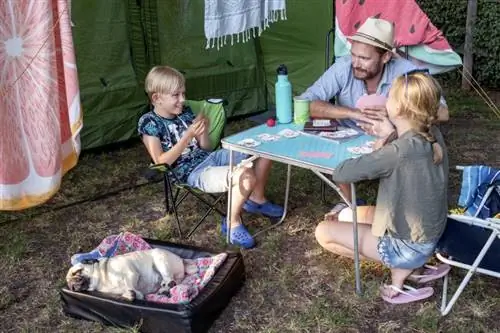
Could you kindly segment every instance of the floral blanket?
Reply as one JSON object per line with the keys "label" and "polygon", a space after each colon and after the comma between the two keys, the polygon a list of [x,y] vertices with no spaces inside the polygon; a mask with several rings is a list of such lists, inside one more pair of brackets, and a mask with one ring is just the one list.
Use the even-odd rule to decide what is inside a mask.
{"label": "floral blanket", "polygon": [[[196,270],[185,269],[189,271],[197,271],[194,274],[186,275],[182,282],[170,290],[170,296],[159,294],[150,294],[146,295],[146,300],[159,303],[169,303],[186,304],[196,297],[207,284],[215,274],[217,270],[227,257],[227,253],[221,253],[215,256],[192,259],[183,259],[185,267],[196,265]],[[117,235],[113,235],[106,237],[93,251],[86,253],[79,253],[72,256],[71,261],[72,265],[85,260],[94,259],[99,259],[105,257],[110,257],[135,251],[146,250],[153,248],[148,243],[139,236],[128,232],[124,232]]]}

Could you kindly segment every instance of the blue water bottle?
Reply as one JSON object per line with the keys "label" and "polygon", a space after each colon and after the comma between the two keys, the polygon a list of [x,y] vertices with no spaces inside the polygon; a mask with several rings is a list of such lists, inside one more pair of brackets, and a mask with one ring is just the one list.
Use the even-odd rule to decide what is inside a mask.
{"label": "blue water bottle", "polygon": [[291,84],[288,79],[288,75],[286,66],[282,63],[277,70],[277,81],[275,85],[276,112],[277,121],[284,124],[292,122],[292,88]]}

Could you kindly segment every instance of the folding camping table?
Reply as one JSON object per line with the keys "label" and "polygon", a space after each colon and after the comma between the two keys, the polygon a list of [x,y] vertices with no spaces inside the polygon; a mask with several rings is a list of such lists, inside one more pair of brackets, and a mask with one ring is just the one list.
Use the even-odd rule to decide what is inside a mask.
{"label": "folding camping table", "polygon": [[[351,184],[352,196],[352,202],[348,201],[342,194],[337,186],[326,175],[332,175],[335,167],[345,160],[356,156],[348,151],[349,147],[361,146],[368,141],[373,141],[375,137],[363,135],[344,142],[338,143],[329,139],[301,132],[303,126],[292,124],[279,124],[273,127],[269,127],[264,124],[246,130],[222,139],[222,147],[230,151],[230,170],[233,170],[233,151],[239,152],[251,155],[250,161],[260,157],[287,164],[287,176],[285,192],[284,212],[279,222],[259,232],[259,234],[282,223],[286,216],[288,203],[291,173],[291,166],[309,169],[327,184],[335,190],[353,211],[354,259],[355,265],[356,293],[361,295],[361,288],[359,262],[358,239],[355,184]],[[276,134],[285,129],[289,129],[300,132],[299,136],[292,138],[281,137],[278,141],[264,142],[258,138],[258,134]],[[238,142],[250,138],[262,143],[258,146],[248,147]],[[227,216],[230,216],[232,197],[230,190],[228,195]],[[227,242],[229,242],[229,232],[227,232]],[[230,230],[229,219],[228,220],[228,230]],[[229,178],[232,179],[232,171]]]}

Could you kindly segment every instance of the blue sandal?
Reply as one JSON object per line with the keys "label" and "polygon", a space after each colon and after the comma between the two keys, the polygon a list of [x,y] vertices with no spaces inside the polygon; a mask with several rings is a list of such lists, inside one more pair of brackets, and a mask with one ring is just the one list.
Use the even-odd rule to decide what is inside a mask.
{"label": "blue sandal", "polygon": [[[255,242],[253,238],[243,224],[241,224],[236,227],[231,227],[230,243],[234,245],[242,247],[246,249],[249,249],[255,246]],[[227,236],[227,221],[225,217],[222,220],[221,232],[223,236]]]}
{"label": "blue sandal", "polygon": [[249,199],[247,199],[243,205],[243,209],[247,212],[257,214],[261,214],[267,217],[272,218],[281,218],[284,213],[283,207],[273,203],[269,201],[259,204]]}

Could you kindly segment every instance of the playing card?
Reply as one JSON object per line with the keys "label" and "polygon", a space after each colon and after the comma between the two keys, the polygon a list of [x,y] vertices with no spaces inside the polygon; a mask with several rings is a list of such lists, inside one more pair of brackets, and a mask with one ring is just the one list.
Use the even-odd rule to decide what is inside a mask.
{"label": "playing card", "polygon": [[287,138],[293,138],[298,136],[299,134],[299,132],[288,129],[281,130],[278,134]]}
{"label": "playing card", "polygon": [[244,139],[238,142],[238,144],[242,145],[246,147],[255,147],[261,144],[260,142],[250,138],[246,138],[248,139]]}
{"label": "playing card", "polygon": [[265,133],[257,136],[260,140],[265,141],[275,141],[279,139],[280,137],[278,135],[274,135]]}
{"label": "playing card", "polygon": [[370,148],[374,146],[375,142],[376,141],[367,141],[365,144],[365,146],[370,147]]}
{"label": "playing card", "polygon": [[311,122],[313,123],[313,127],[320,127],[329,126],[330,124],[330,120],[328,119],[315,119]]}
{"label": "playing card", "polygon": [[359,147],[348,147],[347,149],[350,153],[355,154],[361,154],[361,148]]}
{"label": "playing card", "polygon": [[362,146],[361,148],[360,146],[360,153],[363,154],[368,154],[374,151],[373,150],[371,147],[366,146]]}

